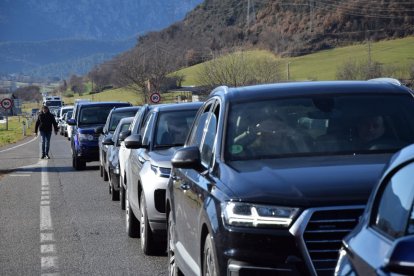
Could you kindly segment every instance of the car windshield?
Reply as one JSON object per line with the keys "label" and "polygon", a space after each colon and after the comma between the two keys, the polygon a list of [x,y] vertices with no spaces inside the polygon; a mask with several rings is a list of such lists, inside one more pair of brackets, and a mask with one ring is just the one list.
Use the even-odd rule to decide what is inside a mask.
{"label": "car windshield", "polygon": [[119,112],[114,112],[111,117],[111,120],[109,126],[109,131],[111,132],[115,131],[116,128],[119,122],[122,118],[128,117],[132,117],[136,115],[137,110],[131,110],[127,111]]}
{"label": "car windshield", "polygon": [[254,101],[234,103],[230,108],[226,133],[225,158],[230,161],[239,160],[272,158],[292,156],[347,154],[395,152],[405,146],[414,142],[414,105],[411,98],[405,95],[383,95],[354,94],[350,95],[303,97],[288,98],[260,101]]}
{"label": "car windshield", "polygon": [[62,104],[62,102],[60,101],[46,101],[45,105],[48,106],[59,106],[59,108]]}
{"label": "car windshield", "polygon": [[154,148],[178,146],[183,146],[192,123],[196,114],[197,110],[187,110],[185,111],[179,111],[160,113],[157,123],[155,127],[155,139]]}
{"label": "car windshield", "polygon": [[107,106],[90,106],[82,108],[80,112],[79,118],[79,124],[81,125],[96,124],[105,124],[107,117],[113,106],[109,105]]}

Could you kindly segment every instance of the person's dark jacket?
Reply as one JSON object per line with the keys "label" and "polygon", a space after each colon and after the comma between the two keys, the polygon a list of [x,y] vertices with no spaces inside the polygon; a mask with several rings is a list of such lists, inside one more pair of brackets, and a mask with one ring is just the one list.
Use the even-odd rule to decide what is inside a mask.
{"label": "person's dark jacket", "polygon": [[41,112],[38,116],[35,126],[35,133],[39,132],[38,131],[38,130],[46,132],[51,132],[52,130],[52,128],[53,126],[56,133],[58,130],[58,126],[56,122],[55,117],[49,112],[43,113],[45,112]]}

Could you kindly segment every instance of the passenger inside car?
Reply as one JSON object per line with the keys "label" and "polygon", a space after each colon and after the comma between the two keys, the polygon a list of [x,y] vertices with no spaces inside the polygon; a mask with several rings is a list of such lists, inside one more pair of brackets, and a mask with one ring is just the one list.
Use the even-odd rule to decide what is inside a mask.
{"label": "passenger inside car", "polygon": [[165,120],[165,130],[161,136],[160,145],[172,145],[183,144],[186,138],[188,131],[189,126],[188,125],[186,118],[175,117],[171,117],[171,118],[166,117]]}

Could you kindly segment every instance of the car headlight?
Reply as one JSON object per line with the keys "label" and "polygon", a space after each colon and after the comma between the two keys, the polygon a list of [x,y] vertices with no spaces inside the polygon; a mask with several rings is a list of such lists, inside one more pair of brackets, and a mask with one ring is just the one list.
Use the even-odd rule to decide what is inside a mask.
{"label": "car headlight", "polygon": [[82,141],[93,141],[94,139],[93,135],[89,134],[79,134],[79,140]]}
{"label": "car headlight", "polygon": [[223,218],[226,224],[233,226],[265,228],[286,228],[289,226],[299,210],[298,208],[253,204],[237,202],[226,202],[223,207]]}
{"label": "car headlight", "polygon": [[169,178],[170,176],[171,169],[169,168],[160,167],[153,165],[151,165],[151,170],[158,176],[166,178]]}

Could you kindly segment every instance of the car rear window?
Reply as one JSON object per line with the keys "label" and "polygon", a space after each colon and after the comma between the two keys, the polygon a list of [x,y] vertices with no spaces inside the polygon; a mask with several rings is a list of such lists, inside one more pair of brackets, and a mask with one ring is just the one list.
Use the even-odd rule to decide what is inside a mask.
{"label": "car rear window", "polygon": [[78,121],[79,125],[103,124],[105,124],[107,117],[109,113],[113,108],[112,104],[106,106],[85,106],[80,110],[79,119]]}

